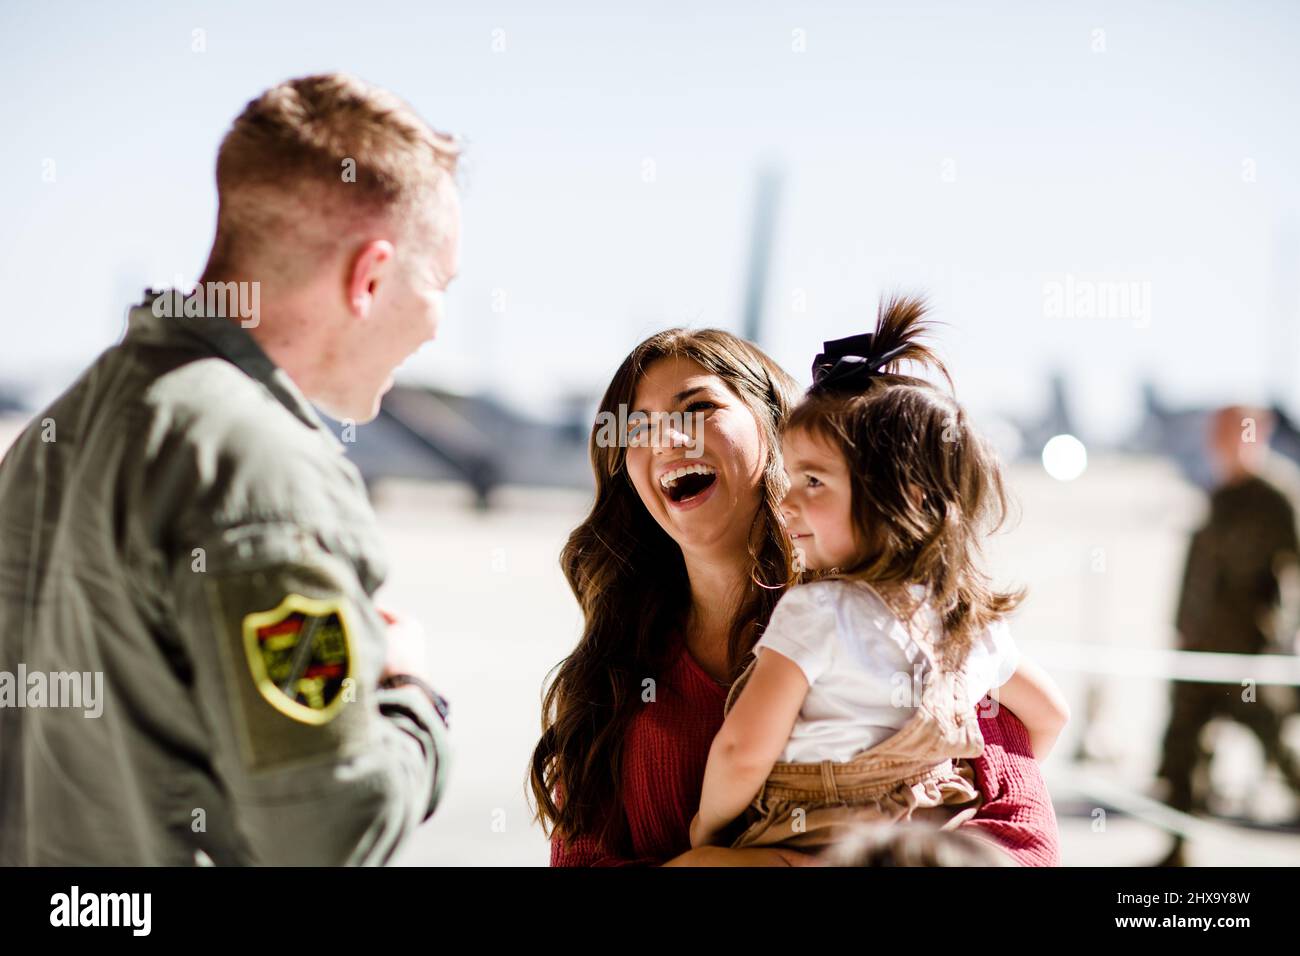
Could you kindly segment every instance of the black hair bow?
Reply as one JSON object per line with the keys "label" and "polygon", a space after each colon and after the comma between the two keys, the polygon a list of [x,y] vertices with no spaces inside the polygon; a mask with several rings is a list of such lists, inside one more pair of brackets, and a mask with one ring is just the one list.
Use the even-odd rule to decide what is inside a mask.
{"label": "black hair bow", "polygon": [[858,392],[865,391],[873,377],[881,373],[881,369],[906,349],[906,343],[879,355],[874,354],[874,335],[870,332],[824,342],[824,351],[815,358],[812,368],[813,382],[812,391],[837,392]]}

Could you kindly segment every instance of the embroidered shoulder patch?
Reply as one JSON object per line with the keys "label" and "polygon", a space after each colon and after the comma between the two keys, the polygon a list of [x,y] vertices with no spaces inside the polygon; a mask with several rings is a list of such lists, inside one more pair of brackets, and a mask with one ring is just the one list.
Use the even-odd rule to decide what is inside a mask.
{"label": "embroidered shoulder patch", "polygon": [[262,697],[278,711],[299,722],[317,725],[329,723],[346,701],[343,690],[352,670],[351,642],[342,599],[318,600],[291,593],[275,609],[246,615],[242,624],[244,646],[254,681]]}

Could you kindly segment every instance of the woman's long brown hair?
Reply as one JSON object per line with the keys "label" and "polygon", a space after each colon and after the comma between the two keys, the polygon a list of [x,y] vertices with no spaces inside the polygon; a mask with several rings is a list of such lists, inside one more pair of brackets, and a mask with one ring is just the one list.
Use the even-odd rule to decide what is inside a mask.
{"label": "woman's long brown hair", "polygon": [[[589,443],[596,488],[592,512],[571,534],[561,554],[561,566],[585,616],[584,630],[576,650],[558,665],[543,698],[542,736],[534,751],[528,776],[538,821],[568,841],[579,835],[594,835],[607,847],[618,847],[625,836],[617,808],[622,803],[622,749],[630,721],[642,707],[642,681],[662,675],[671,632],[684,626],[690,607],[690,589],[681,549],[658,524],[642,502],[625,468],[626,448],[597,441],[601,429],[595,426]],[[758,348],[725,331],[669,329],[644,340],[623,361],[601,401],[600,411],[618,417],[620,404],[630,411],[640,381],[651,364],[670,356],[691,360],[718,377],[753,413],[768,448],[759,503],[749,533],[750,581],[742,595],[727,646],[732,680],[738,675],[789,578],[793,555],[778,511],[787,485],[780,457],[779,428],[797,390],[792,378]]]}
{"label": "woman's long brown hair", "polygon": [[[863,389],[850,393],[812,389],[791,413],[785,427],[819,437],[844,457],[851,481],[851,512],[861,550],[854,563],[826,576],[863,580],[905,603],[907,585],[922,583],[945,626],[938,648],[952,666],[961,666],[975,634],[1022,602],[1025,592],[996,590],[980,567],[981,540],[1005,523],[1009,502],[995,452],[973,428],[955,397],[949,373],[934,351],[920,341],[931,331],[925,302],[918,298],[894,297],[881,303],[872,345],[874,355],[901,350]],[[947,392],[922,379],[897,372],[905,361],[935,369],[949,386]]]}

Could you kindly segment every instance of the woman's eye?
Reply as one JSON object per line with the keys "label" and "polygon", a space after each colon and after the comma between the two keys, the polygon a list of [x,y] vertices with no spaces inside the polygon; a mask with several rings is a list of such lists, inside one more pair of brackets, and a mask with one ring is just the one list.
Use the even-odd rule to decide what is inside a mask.
{"label": "woman's eye", "polygon": [[686,408],[687,412],[715,407],[715,403],[705,400],[699,400],[689,404]]}
{"label": "woman's eye", "polygon": [[807,486],[811,488],[820,487],[822,484],[818,478],[809,474],[807,477]]}

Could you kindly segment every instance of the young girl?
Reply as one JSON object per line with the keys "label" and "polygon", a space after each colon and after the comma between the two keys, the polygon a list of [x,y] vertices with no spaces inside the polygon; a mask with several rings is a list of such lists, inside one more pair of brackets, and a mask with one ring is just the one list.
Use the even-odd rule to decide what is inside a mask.
{"label": "young girl", "polygon": [[949,393],[895,370],[904,360],[935,367],[952,388],[945,366],[918,338],[929,331],[921,301],[895,298],[881,305],[875,333],[829,342],[813,364],[814,384],[783,428],[783,460],[791,484],[782,506],[787,529],[807,571],[824,573],[784,594],[755,648],[756,659],[733,686],[706,768],[700,809],[691,827],[691,845],[776,846],[822,850],[870,823],[918,820],[952,830],[975,814],[981,798],[968,760],[984,750],[974,707],[990,690],[1026,724],[1035,758],[1043,760],[1069,718],[1060,690],[1042,669],[1019,657],[1004,619],[1024,595],[995,590],[977,566],[980,538],[1001,524],[1007,502],[995,459]]}

